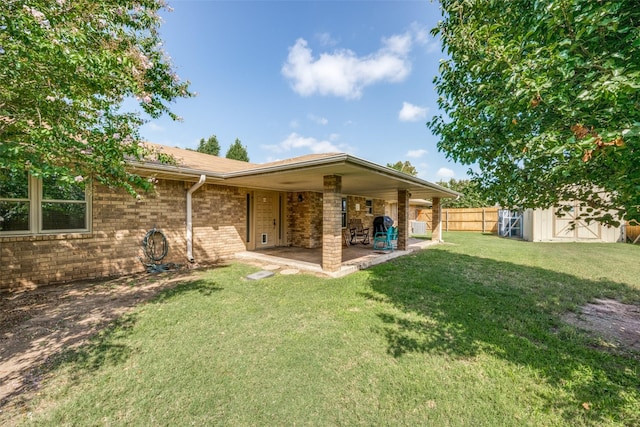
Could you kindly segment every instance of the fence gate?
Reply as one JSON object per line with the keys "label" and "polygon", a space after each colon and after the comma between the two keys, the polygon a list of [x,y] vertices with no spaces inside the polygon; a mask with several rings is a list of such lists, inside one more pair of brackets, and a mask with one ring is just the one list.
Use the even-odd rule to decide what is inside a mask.
{"label": "fence gate", "polygon": [[504,210],[498,210],[498,234],[503,237],[514,237],[523,238],[523,213],[518,211]]}

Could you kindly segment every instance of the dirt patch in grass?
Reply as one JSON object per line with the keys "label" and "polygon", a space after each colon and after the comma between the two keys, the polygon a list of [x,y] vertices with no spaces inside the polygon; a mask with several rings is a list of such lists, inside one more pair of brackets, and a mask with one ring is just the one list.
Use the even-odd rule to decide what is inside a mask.
{"label": "dirt patch in grass", "polygon": [[624,304],[612,299],[597,299],[593,302],[583,306],[580,313],[572,313],[565,316],[564,320],[568,323],[583,329],[593,332],[597,334],[606,340],[612,342],[617,346],[623,349],[629,349],[640,352],[640,306]]}
{"label": "dirt patch in grass", "polygon": [[152,298],[162,291],[194,279],[194,272],[186,270],[159,274],[143,274],[100,281],[84,281],[15,292],[0,292],[0,411],[13,404],[19,404],[22,399],[16,399],[29,391],[37,390],[49,360],[62,351],[81,345],[111,322],[139,304]]}

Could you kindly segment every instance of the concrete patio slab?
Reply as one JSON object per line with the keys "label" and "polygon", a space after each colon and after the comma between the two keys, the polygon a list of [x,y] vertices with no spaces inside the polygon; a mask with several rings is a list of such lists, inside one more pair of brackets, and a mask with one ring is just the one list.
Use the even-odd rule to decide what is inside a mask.
{"label": "concrete patio slab", "polygon": [[247,279],[252,280],[259,280],[270,277],[274,276],[274,272],[270,271],[263,270],[249,275],[248,274]]}
{"label": "concrete patio slab", "polygon": [[372,246],[359,244],[342,248],[342,265],[339,271],[333,272],[322,271],[322,248],[311,249],[290,247],[277,247],[253,251],[240,252],[235,257],[240,260],[255,261],[273,266],[279,265],[291,269],[297,269],[304,272],[309,272],[335,278],[342,277],[355,272],[428,247],[439,243],[435,241],[416,239],[410,239],[408,249],[404,250],[384,251],[374,250]]}

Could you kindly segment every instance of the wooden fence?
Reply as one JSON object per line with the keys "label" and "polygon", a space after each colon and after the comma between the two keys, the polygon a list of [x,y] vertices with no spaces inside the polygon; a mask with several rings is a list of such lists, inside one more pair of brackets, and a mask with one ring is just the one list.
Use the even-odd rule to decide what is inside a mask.
{"label": "wooden fence", "polygon": [[[442,227],[444,231],[473,231],[493,233],[498,233],[498,208],[492,207],[484,208],[442,208]],[[628,242],[640,243],[640,223],[632,222],[634,223],[626,223],[626,237]],[[416,221],[426,222],[427,229],[431,231],[432,221],[432,209],[420,209],[416,211]]]}
{"label": "wooden fence", "polygon": [[[488,207],[484,208],[442,208],[442,229],[445,231],[474,231],[494,233],[498,233],[498,208],[494,207]],[[427,223],[427,229],[431,229],[432,209],[421,209],[416,212],[416,221],[422,221]]]}
{"label": "wooden fence", "polygon": [[640,224],[634,222],[633,225],[631,223],[627,222],[625,228],[627,240],[629,242],[640,243]]}

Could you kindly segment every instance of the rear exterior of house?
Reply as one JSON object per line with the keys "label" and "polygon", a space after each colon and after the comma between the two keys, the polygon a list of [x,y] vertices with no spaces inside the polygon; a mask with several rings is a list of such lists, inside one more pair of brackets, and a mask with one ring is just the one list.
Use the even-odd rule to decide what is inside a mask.
{"label": "rear exterior of house", "polygon": [[[48,184],[31,177],[16,190],[0,189],[0,289],[20,289],[75,280],[124,275],[146,270],[142,242],[147,232],[155,227],[167,237],[168,252],[162,263],[207,265],[232,258],[239,252],[277,246],[330,249],[324,256],[329,262],[322,265],[332,268],[341,255],[342,231],[348,219],[359,218],[365,226],[371,227],[374,216],[385,215],[385,204],[396,194],[408,196],[408,190],[400,188],[410,183],[417,191],[424,187],[438,196],[451,197],[456,195],[429,183],[423,182],[346,155],[309,156],[266,166],[256,165],[165,147],[167,151],[179,158],[182,164],[174,168],[157,165],[137,165],[139,173],[158,177],[155,193],[136,199],[124,191],[89,183],[71,195],[60,191],[51,197]],[[381,171],[388,174],[389,189],[384,193],[379,182],[367,183],[368,177],[378,180]]]}
{"label": "rear exterior of house", "polygon": [[[145,260],[142,242],[146,233],[155,227],[166,236],[169,250],[162,263],[187,264],[185,192],[194,184],[183,181],[159,180],[155,193],[138,200],[122,190],[112,190],[99,185],[94,186],[90,196],[91,210],[90,225],[87,230],[44,232],[25,235],[7,234],[0,237],[0,264],[2,268],[0,288],[13,289],[85,279],[123,275],[144,271],[145,267],[141,260]],[[256,190],[212,184],[205,184],[193,194],[193,258],[196,263],[205,265],[232,258],[239,252],[277,246],[292,246],[304,248],[317,248],[322,246],[322,194],[313,192],[296,193]],[[350,210],[348,218],[361,218],[365,226],[372,223],[374,215],[384,215],[384,201],[375,199],[371,213],[354,210],[357,204],[364,206],[367,199],[348,195],[345,201]]]}

